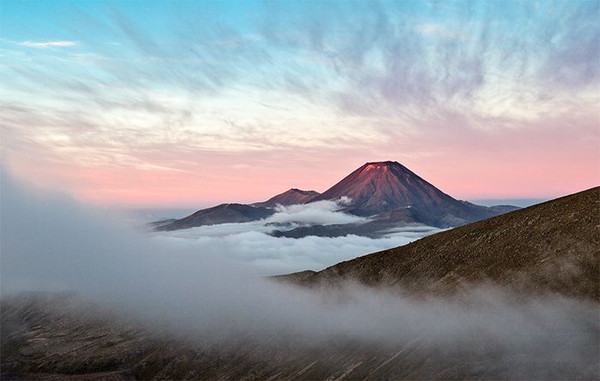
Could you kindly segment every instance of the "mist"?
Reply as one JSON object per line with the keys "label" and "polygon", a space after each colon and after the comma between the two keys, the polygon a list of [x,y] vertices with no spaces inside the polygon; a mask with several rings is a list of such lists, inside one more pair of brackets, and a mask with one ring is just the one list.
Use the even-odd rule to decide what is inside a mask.
{"label": "mist", "polygon": [[322,201],[306,204],[284,206],[280,205],[276,206],[274,214],[262,220],[240,223],[230,223],[201,226],[182,230],[153,232],[153,240],[176,250],[182,249],[195,250],[201,255],[213,255],[222,258],[230,258],[250,263],[262,275],[277,275],[307,270],[317,271],[345,260],[352,259],[362,255],[403,245],[421,237],[441,231],[437,228],[416,224],[398,228],[379,238],[372,238],[350,234],[339,237],[329,237],[309,236],[301,238],[274,237],[268,234],[276,230],[286,230],[304,226],[342,224],[352,223],[357,224],[368,222],[367,218],[355,216],[341,211],[347,200]]}
{"label": "mist", "polygon": [[[482,284],[457,297],[434,297],[422,298],[402,296],[397,291],[369,289],[355,284],[347,284],[334,291],[301,289],[263,277],[252,263],[219,252],[224,241],[200,240],[192,245],[177,245],[132,229],[125,223],[77,203],[65,195],[38,191],[15,180],[9,173],[3,172],[1,186],[1,295],[5,297],[24,291],[72,291],[82,298],[148,324],[164,327],[172,334],[198,338],[202,343],[225,344],[240,337],[257,342],[282,342],[317,345],[344,339],[391,348],[409,340],[417,339],[434,347],[453,350],[479,342],[494,343],[509,360],[514,353],[537,360],[540,367],[558,361],[570,367],[598,367],[590,354],[597,353],[599,329],[597,304],[549,294],[536,297],[516,297],[508,290]],[[241,234],[231,244],[252,247],[250,235]]]}

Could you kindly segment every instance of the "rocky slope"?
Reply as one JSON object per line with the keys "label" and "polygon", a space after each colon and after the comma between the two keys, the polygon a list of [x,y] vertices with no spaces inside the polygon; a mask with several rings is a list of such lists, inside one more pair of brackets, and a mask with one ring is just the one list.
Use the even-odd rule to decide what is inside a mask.
{"label": "rocky slope", "polygon": [[399,288],[408,293],[449,293],[474,283],[488,282],[506,287],[517,288],[529,293],[550,292],[600,302],[600,188],[596,187],[586,191],[429,236],[404,246],[368,255],[338,264],[316,273],[302,275],[300,282],[306,285],[335,285],[347,280],[357,281],[370,286],[382,286]]}
{"label": "rocky slope", "polygon": [[94,306],[88,305],[71,296],[21,295],[11,298],[4,298],[1,305],[0,380],[317,380],[345,380],[368,379],[376,380],[465,379],[597,379],[599,374],[596,360],[599,354],[596,340],[599,331],[593,329],[574,346],[573,339],[556,332],[551,342],[560,341],[565,350],[576,350],[571,361],[556,361],[552,358],[557,345],[547,346],[546,341],[533,340],[527,345],[512,346],[472,336],[440,346],[418,336],[392,344],[377,344],[340,337],[310,344],[291,335],[284,341],[271,342],[241,339],[227,344],[214,345],[203,342],[202,338],[158,332],[120,319]]}

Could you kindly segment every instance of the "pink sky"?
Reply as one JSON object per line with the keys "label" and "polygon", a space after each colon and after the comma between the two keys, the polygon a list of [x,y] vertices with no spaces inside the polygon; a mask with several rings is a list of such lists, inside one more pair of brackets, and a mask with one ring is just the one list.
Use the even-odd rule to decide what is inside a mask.
{"label": "pink sky", "polygon": [[[367,161],[397,160],[443,191],[458,199],[539,198],[551,198],[572,193],[598,185],[600,177],[598,134],[595,126],[566,129],[559,126],[545,126],[543,135],[531,127],[498,132],[463,131],[459,134],[449,128],[445,135],[436,129],[429,133],[420,133],[410,138],[393,136],[377,145],[323,149],[287,149],[250,152],[221,153],[197,151],[177,152],[177,147],[170,148],[182,163],[175,171],[167,157],[157,161],[158,168],[140,168],[118,165],[90,167],[56,158],[48,166],[31,159],[27,152],[14,154],[8,162],[10,167],[22,176],[39,184],[68,191],[80,199],[102,205],[169,207],[173,206],[200,207],[225,202],[251,202],[263,200],[292,187],[322,192]],[[145,162],[152,162],[158,158],[147,157]]]}
{"label": "pink sky", "polygon": [[[44,7],[13,3],[4,18],[0,98],[1,157],[4,166],[22,178],[43,186],[62,190],[95,204],[134,207],[208,206],[222,202],[250,202],[263,200],[292,187],[322,192],[367,161],[393,160],[401,163],[443,191],[458,199],[515,198],[552,198],[597,186],[600,182],[600,62],[598,2],[561,2],[552,6],[528,2],[480,2],[464,8],[457,3],[385,2],[376,6],[367,2],[333,2],[326,8],[309,3],[280,3],[276,10],[264,3],[246,4],[252,11],[242,12],[235,6],[205,10],[193,2],[151,3],[144,18],[124,2],[110,10],[94,2],[94,13],[71,12],[69,2],[55,4],[59,12],[44,12]],[[76,27],[60,17],[67,14],[80,18]],[[196,17],[218,21],[198,27]]]}

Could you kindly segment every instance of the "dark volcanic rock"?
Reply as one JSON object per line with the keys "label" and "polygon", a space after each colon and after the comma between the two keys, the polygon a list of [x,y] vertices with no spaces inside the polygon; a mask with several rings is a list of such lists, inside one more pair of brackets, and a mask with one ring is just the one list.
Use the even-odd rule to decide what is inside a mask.
{"label": "dark volcanic rock", "polygon": [[494,205],[489,207],[488,208],[488,209],[495,213],[500,214],[507,213],[512,211],[519,210],[520,208],[515,206],[509,205]]}
{"label": "dark volcanic rock", "polygon": [[352,201],[352,210],[358,214],[372,215],[393,210],[402,207],[418,207],[422,209],[438,209],[452,203],[458,202],[442,192],[396,161],[366,163],[313,200],[330,200],[348,196]]}

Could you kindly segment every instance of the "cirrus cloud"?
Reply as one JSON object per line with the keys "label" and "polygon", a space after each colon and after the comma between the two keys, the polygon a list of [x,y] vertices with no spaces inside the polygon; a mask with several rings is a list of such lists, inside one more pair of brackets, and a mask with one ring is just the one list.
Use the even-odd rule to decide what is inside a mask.
{"label": "cirrus cloud", "polygon": [[38,48],[43,49],[52,48],[73,47],[79,45],[79,43],[75,41],[25,41],[18,44],[20,45],[32,48]]}

